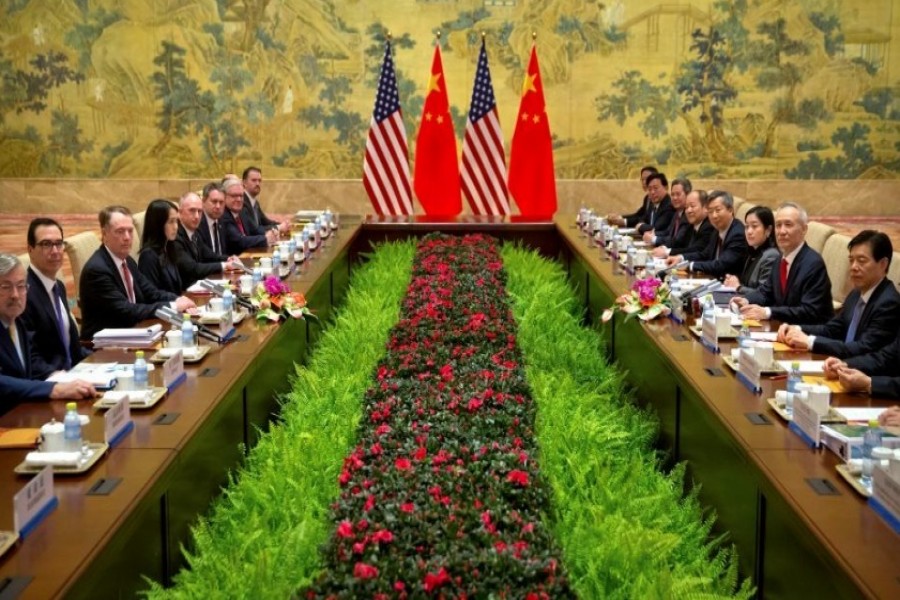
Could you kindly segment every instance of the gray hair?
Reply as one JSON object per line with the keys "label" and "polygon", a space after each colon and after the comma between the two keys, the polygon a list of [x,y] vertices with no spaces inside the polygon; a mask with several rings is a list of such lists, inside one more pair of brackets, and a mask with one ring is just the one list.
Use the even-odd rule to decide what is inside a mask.
{"label": "gray hair", "polygon": [[807,211],[798,204],[794,202],[783,202],[776,210],[776,212],[780,211],[783,209],[792,208],[798,211],[800,220],[803,225],[808,225],[809,219]]}
{"label": "gray hair", "polygon": [[197,200],[201,200],[201,197],[195,192],[191,191],[186,193],[180,197],[179,202],[179,208],[183,207],[185,202],[192,197],[196,198]]}
{"label": "gray hair", "polygon": [[680,185],[686,195],[690,193],[693,190],[691,181],[685,177],[681,177],[675,179],[671,181],[671,186],[669,187],[674,187],[676,185]]}
{"label": "gray hair", "polygon": [[21,262],[16,255],[0,252],[0,276],[6,276],[16,268],[21,266]]}
{"label": "gray hair", "polygon": [[228,189],[235,186],[241,186],[243,190],[243,184],[240,179],[234,178],[229,177],[222,181],[221,189],[226,193]]}
{"label": "gray hair", "polygon": [[707,205],[713,201],[717,199],[721,199],[724,207],[733,212],[734,205],[734,201],[732,196],[729,192],[722,190],[717,190],[715,191],[711,191],[708,196]]}

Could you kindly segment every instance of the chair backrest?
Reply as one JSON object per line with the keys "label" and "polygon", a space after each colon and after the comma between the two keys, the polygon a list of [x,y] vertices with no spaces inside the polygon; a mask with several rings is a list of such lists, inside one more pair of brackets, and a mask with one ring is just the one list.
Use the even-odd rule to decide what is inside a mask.
{"label": "chair backrest", "polygon": [[[823,252],[827,240],[835,234],[836,230],[830,226],[812,220],[809,224],[807,234],[805,240],[810,247],[820,253]],[[843,248],[846,249],[846,242]]]}
{"label": "chair backrest", "polygon": [[88,260],[101,244],[101,240],[94,231],[86,231],[67,238],[68,245],[66,251],[72,269],[76,295],[77,296],[79,288],[79,282],[82,270]]}
{"label": "chair backrest", "polygon": [[747,201],[743,201],[740,205],[736,205],[735,216],[743,223],[745,220],[747,212],[757,205]]}
{"label": "chair backrest", "polygon": [[134,235],[132,247],[130,255],[133,259],[137,260],[138,258],[145,219],[146,211],[141,211],[143,212],[133,214],[134,231]]}
{"label": "chair backrest", "polygon": [[894,252],[892,258],[891,264],[889,268],[888,274],[888,278],[900,289],[900,252]]}
{"label": "chair backrest", "polygon": [[832,286],[832,297],[834,302],[842,304],[850,290],[851,286],[848,277],[849,272],[848,247],[850,240],[848,236],[835,233],[826,240],[822,254]]}

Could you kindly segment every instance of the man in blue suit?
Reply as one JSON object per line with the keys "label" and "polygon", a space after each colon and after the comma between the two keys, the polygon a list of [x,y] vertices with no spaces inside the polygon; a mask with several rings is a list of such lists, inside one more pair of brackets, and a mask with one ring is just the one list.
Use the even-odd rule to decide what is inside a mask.
{"label": "man in blue suit", "polygon": [[711,237],[707,246],[701,250],[689,250],[679,255],[670,256],[666,262],[669,266],[688,260],[688,271],[693,272],[702,272],[715,277],[721,277],[729,273],[741,271],[749,250],[745,235],[743,223],[734,217],[734,201],[730,193],[720,190],[709,193],[706,208],[709,221],[716,230],[716,234]]}
{"label": "man in blue suit", "polygon": [[808,214],[797,203],[787,202],[777,209],[775,216],[776,241],[782,256],[779,268],[773,268],[768,279],[762,281],[759,288],[743,297],[738,297],[733,300],[740,308],[741,314],[746,319],[764,320],[771,319],[801,325],[825,323],[833,317],[831,282],[821,255],[804,242],[808,226]]}
{"label": "man in blue suit", "polygon": [[222,219],[225,236],[225,253],[237,255],[251,248],[265,248],[275,243],[278,238],[277,229],[265,229],[255,226],[244,212],[244,194],[242,182],[235,178],[227,178],[221,186],[225,196],[225,210]]}
{"label": "man in blue suit", "polygon": [[70,313],[65,285],[57,278],[63,262],[65,244],[62,228],[56,220],[41,217],[32,220],[27,231],[27,243],[30,265],[27,271],[28,295],[26,307],[21,319],[28,331],[33,333],[33,342],[42,359],[54,370],[68,370],[91,353],[80,344],[76,321]]}
{"label": "man in blue suit", "polygon": [[900,326],[900,297],[893,283],[886,277],[894,251],[889,237],[881,232],[866,230],[856,235],[848,244],[850,265],[849,274],[854,289],[846,298],[841,312],[823,325],[812,325],[802,326],[782,324],[778,333],[778,339],[792,347],[843,358],[866,354],[885,347],[895,338]]}
{"label": "man in blue suit", "polygon": [[[883,398],[900,398],[900,335],[896,335],[891,344],[875,352],[850,358],[845,362],[835,357],[829,357],[824,363],[824,371],[827,378],[839,380],[847,392],[860,392]],[[890,424],[895,425],[900,421],[900,415],[895,414],[890,420]]]}
{"label": "man in blue suit", "polygon": [[33,344],[32,337],[19,318],[25,310],[28,287],[25,270],[18,258],[10,254],[0,253],[0,413],[7,411],[20,401],[34,399],[79,399],[95,397],[96,391],[90,383],[81,380],[63,383],[54,383],[41,380],[52,372],[52,368],[42,361]]}

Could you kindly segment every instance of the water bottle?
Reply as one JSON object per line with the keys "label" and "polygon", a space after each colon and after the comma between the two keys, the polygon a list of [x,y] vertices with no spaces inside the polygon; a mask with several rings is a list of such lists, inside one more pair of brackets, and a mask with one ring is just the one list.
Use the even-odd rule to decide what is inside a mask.
{"label": "water bottle", "polygon": [[793,411],[793,403],[795,398],[799,395],[800,391],[799,387],[802,382],[802,375],[799,362],[795,361],[791,363],[791,367],[788,373],[786,385],[787,395],[786,393],[785,410],[786,414],[791,415]]}
{"label": "water bottle", "polygon": [[281,255],[279,250],[277,246],[276,246],[272,256],[272,263],[273,271],[277,274],[279,268],[281,263]]}
{"label": "water bottle", "polygon": [[146,390],[148,386],[148,367],[144,357],[144,351],[137,351],[135,362],[133,367],[134,379],[134,383],[133,383],[135,390]]}
{"label": "water bottle", "polygon": [[309,257],[310,251],[310,241],[308,229],[304,228],[301,234],[301,250],[303,254],[304,260]]}
{"label": "water bottle", "polygon": [[252,272],[252,284],[254,292],[255,292],[257,286],[262,280],[262,271],[261,266],[258,260],[256,260]]}
{"label": "water bottle", "polygon": [[193,327],[191,320],[188,315],[184,315],[182,322],[181,333],[182,347],[186,348],[194,346]]}
{"label": "water bottle", "polygon": [[69,401],[66,405],[66,411],[64,419],[64,436],[65,450],[69,452],[81,452],[82,448],[82,433],[80,417],[77,411],[77,404]]}
{"label": "water bottle", "polygon": [[223,305],[223,310],[226,312],[232,311],[234,303],[234,299],[233,294],[230,287],[226,287],[222,295]]}
{"label": "water bottle", "polygon": [[330,208],[326,208],[324,213],[326,224],[326,226],[333,230],[336,229],[335,225],[334,216]]}
{"label": "water bottle", "polygon": [[862,457],[862,474],[861,479],[863,484],[869,487],[871,486],[874,463],[872,452],[874,448],[882,446],[882,431],[876,418],[869,421],[868,427],[863,434]]}
{"label": "water bottle", "polygon": [[740,348],[750,348],[752,340],[750,329],[746,322],[744,321],[739,331],[738,338],[738,344]]}

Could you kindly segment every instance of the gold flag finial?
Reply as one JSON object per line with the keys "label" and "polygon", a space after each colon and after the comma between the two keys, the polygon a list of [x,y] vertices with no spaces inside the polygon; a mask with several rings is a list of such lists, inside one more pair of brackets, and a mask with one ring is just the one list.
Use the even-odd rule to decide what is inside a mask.
{"label": "gold flag finial", "polygon": [[532,40],[535,41],[536,39],[536,31],[533,31],[532,34]]}
{"label": "gold flag finial", "polygon": [[439,29],[436,33],[436,36],[439,41],[441,37],[441,32]]}

